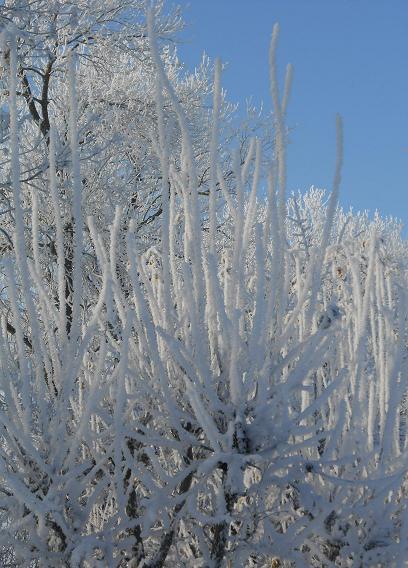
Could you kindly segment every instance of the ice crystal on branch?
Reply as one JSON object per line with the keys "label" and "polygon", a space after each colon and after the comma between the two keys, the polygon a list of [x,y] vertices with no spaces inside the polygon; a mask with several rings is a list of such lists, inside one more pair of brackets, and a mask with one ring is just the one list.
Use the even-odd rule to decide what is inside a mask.
{"label": "ice crystal on branch", "polygon": [[[5,160],[4,203],[8,205],[3,247],[0,343],[0,491],[2,564],[6,566],[314,566],[401,565],[406,557],[406,432],[407,252],[395,222],[344,213],[337,204],[342,158],[342,124],[337,118],[337,162],[331,196],[313,189],[306,196],[286,195],[286,115],[293,70],[289,65],[282,96],[277,82],[276,55],[279,27],[273,29],[270,58],[275,140],[272,156],[265,155],[265,147],[257,137],[231,154],[219,130],[225,115],[220,61],[215,63],[212,92],[213,108],[204,118],[188,99],[195,91],[200,101],[203,86],[197,77],[181,84],[161,42],[179,20],[161,16],[159,6],[146,12],[146,19],[122,20],[129,13],[121,3],[97,2],[85,5],[41,2],[37,10],[49,8],[56,18],[38,20],[38,36],[26,32],[33,6],[9,1],[1,8],[4,19],[15,22],[3,31],[3,84],[7,85],[1,147]],[[119,58],[114,95],[95,82],[95,95],[85,80],[86,70],[96,67],[119,45],[129,50],[129,74]],[[36,96],[47,77],[43,64],[51,66],[48,77],[67,77],[67,85],[55,83],[52,114],[50,94]],[[138,88],[145,100],[137,99],[133,48],[142,59]],[[196,152],[198,140],[204,150],[204,162]],[[113,212],[111,205],[118,194],[122,196]],[[24,65],[29,56],[39,67]],[[68,100],[68,112],[56,103]],[[125,136],[116,144],[127,121]],[[260,191],[268,183],[267,197]],[[118,32],[118,42],[108,42]]]}

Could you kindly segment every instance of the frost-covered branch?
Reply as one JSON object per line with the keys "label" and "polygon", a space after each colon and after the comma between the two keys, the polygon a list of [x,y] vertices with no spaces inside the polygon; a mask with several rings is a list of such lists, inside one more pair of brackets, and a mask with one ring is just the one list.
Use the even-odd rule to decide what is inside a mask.
{"label": "frost-covered branch", "polygon": [[[137,217],[119,203],[107,228],[87,205],[83,169],[90,174],[80,148],[79,94],[71,58],[69,144],[62,144],[57,129],[49,128],[47,186],[50,202],[30,191],[31,223],[26,223],[26,189],[20,174],[22,157],[18,147],[22,126],[18,121],[16,35],[8,32],[5,40],[10,49],[9,80],[10,143],[14,221],[13,256],[2,261],[5,274],[0,332],[0,505],[2,529],[0,539],[5,565],[22,566],[297,566],[391,566],[405,558],[407,424],[406,420],[407,248],[394,221],[344,213],[337,205],[342,157],[341,123],[337,123],[338,153],[333,191],[327,203],[318,189],[286,199],[286,114],[293,71],[289,66],[281,101],[276,70],[277,27],[271,42],[271,77],[276,119],[276,155],[266,156],[261,141],[252,139],[242,160],[238,151],[226,159],[227,149],[221,145],[219,122],[222,104],[220,63],[215,64],[209,148],[209,200],[200,200],[201,176],[194,157],[194,115],[180,103],[166,58],[159,48],[160,25],[153,10],[147,14],[156,128],[147,129],[160,183],[161,233],[154,246],[140,247]],[[48,263],[47,230],[53,235],[53,264]],[[223,176],[225,162],[233,165],[228,180]],[[141,174],[138,184],[149,184]],[[174,132],[181,136],[173,146]]]}

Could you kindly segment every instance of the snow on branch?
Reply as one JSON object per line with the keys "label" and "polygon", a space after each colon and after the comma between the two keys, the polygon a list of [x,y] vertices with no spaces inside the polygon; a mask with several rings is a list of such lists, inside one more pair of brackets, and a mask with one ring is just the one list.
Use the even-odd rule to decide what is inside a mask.
{"label": "snow on branch", "polygon": [[[156,10],[147,12],[149,56],[152,60],[156,128],[146,121],[146,137],[151,137],[160,182],[161,230],[151,247],[140,247],[138,219],[117,206],[107,238],[104,225],[86,209],[87,163],[83,160],[74,54],[66,60],[70,111],[64,139],[51,124],[46,154],[49,201],[22,181],[21,165],[16,34],[8,32],[2,42],[9,47],[9,135],[14,218],[13,257],[1,260],[6,272],[1,299],[9,308],[0,325],[0,470],[1,552],[3,565],[22,566],[316,566],[390,566],[405,559],[407,423],[406,419],[407,325],[407,247],[393,222],[344,213],[338,206],[343,143],[341,118],[337,117],[337,160],[332,193],[327,201],[318,189],[286,199],[286,116],[293,69],[288,65],[282,100],[279,94],[276,57],[278,26],[273,29],[270,53],[271,92],[275,111],[275,155],[267,157],[260,139],[252,139],[242,160],[235,152],[227,184],[223,167],[226,151],[220,137],[222,98],[220,61],[215,62],[209,150],[209,198],[201,199],[190,114],[179,100],[158,42]],[[47,207],[51,206],[52,230],[45,231]],[[176,157],[172,142],[175,132],[181,133]],[[47,247],[51,248],[55,264],[47,263]],[[28,206],[33,220],[26,223]]]}

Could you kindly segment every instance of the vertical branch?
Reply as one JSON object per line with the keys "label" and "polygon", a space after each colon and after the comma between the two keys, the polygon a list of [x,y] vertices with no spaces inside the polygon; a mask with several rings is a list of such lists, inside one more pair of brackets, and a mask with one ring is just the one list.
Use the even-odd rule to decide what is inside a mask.
{"label": "vertical branch", "polygon": [[[28,257],[25,240],[24,219],[22,204],[22,190],[20,180],[20,171],[18,121],[16,92],[17,70],[17,58],[16,37],[14,33],[10,33],[8,38],[10,46],[9,102],[10,116],[11,167],[13,196],[15,213],[15,222],[14,245],[16,253],[17,263],[24,291],[24,300],[26,304],[31,328],[31,338],[37,384],[40,393],[44,393],[45,381],[43,373],[40,339],[40,331],[32,293],[32,288],[29,276]],[[40,403],[42,419],[45,420],[46,411],[43,405],[44,401],[44,394]]]}
{"label": "vertical branch", "polygon": [[[171,309],[171,298],[170,255],[170,190],[169,167],[169,153],[168,142],[166,137],[164,116],[163,87],[162,79],[160,74],[156,72],[155,89],[155,100],[158,119],[159,147],[160,150],[159,155],[161,170],[162,196],[162,219],[161,234],[163,277],[164,311],[164,328],[168,329]],[[157,59],[156,46],[152,33],[149,34],[150,44],[150,48]]]}
{"label": "vertical branch", "polygon": [[51,201],[53,208],[56,231],[57,274],[59,322],[59,333],[63,343],[66,338],[67,329],[66,314],[65,268],[64,245],[64,235],[61,215],[60,210],[60,202],[58,196],[56,170],[56,164],[55,131],[51,127],[49,138],[49,184],[51,196]]}
{"label": "vertical branch", "polygon": [[39,223],[38,200],[38,192],[37,188],[33,188],[31,192],[32,204],[32,242],[34,262],[35,269],[38,275],[40,275],[40,265],[39,242]]}
{"label": "vertical branch", "polygon": [[[278,168],[279,192],[278,206],[281,228],[282,234],[284,230],[284,223],[286,207],[286,145],[285,136],[284,115],[280,100],[279,91],[279,83],[277,73],[276,53],[279,34],[279,24],[275,24],[273,28],[269,54],[270,75],[271,93],[276,120],[276,149]],[[292,71],[288,75],[289,79],[287,93],[292,79]],[[288,98],[288,94],[285,99],[285,112]]]}
{"label": "vertical branch", "polygon": [[70,53],[68,60],[69,94],[69,104],[70,108],[69,127],[72,167],[72,180],[73,196],[72,207],[74,227],[73,230],[73,280],[72,303],[72,325],[70,331],[70,338],[74,341],[80,336],[81,314],[82,282],[82,259],[83,237],[82,202],[82,187],[80,171],[77,124],[78,117],[76,93],[75,64],[74,54]]}
{"label": "vertical branch", "polygon": [[159,54],[154,26],[153,10],[149,9],[147,15],[148,32],[151,52],[156,71],[164,88],[166,89],[176,113],[181,132],[182,146],[182,160],[183,184],[182,188],[184,201],[185,221],[185,240],[187,257],[186,262],[191,262],[195,302],[195,310],[200,308],[204,294],[203,276],[201,266],[202,255],[200,237],[201,228],[199,214],[198,199],[196,183],[197,179],[193,154],[193,146],[189,130],[187,118],[170,81],[166,74]]}
{"label": "vertical branch", "polygon": [[313,273],[311,276],[312,285],[306,325],[310,328],[312,324],[312,317],[315,311],[317,298],[320,286],[320,279],[327,248],[329,244],[331,232],[338,200],[342,166],[343,162],[343,126],[341,117],[338,113],[336,117],[336,163],[333,184],[333,188],[329,200],[323,231],[322,238],[316,262],[313,266]]}
{"label": "vertical branch", "polygon": [[211,254],[215,255],[216,214],[216,194],[217,166],[218,148],[219,126],[219,116],[221,104],[221,61],[217,58],[215,63],[214,74],[213,99],[213,110],[211,134],[210,151],[209,157],[210,159],[210,181],[209,204],[209,238]]}
{"label": "vertical branch", "polygon": [[282,105],[280,100],[276,56],[279,31],[279,24],[275,24],[273,28],[269,54],[270,82],[271,94],[275,116],[276,138],[276,146],[275,150],[276,156],[278,188],[277,211],[277,217],[278,229],[275,234],[278,240],[275,246],[276,255],[274,261],[277,265],[277,278],[275,282],[275,304],[274,308],[275,312],[277,332],[281,328],[283,316],[283,312],[285,272],[288,270],[285,259],[285,251],[287,244],[285,219],[286,219],[286,136],[284,119],[293,75],[291,66],[287,68],[284,96],[284,102]]}
{"label": "vertical branch", "polygon": [[293,79],[293,68],[292,64],[288,64],[286,70],[285,78],[284,91],[282,101],[282,113],[283,117],[285,116],[290,95]]}

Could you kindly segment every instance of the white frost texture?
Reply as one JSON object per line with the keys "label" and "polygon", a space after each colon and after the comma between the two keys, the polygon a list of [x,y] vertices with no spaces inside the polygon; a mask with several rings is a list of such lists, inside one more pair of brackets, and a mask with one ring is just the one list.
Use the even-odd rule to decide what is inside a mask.
{"label": "white frost texture", "polygon": [[343,145],[342,120],[336,122],[337,157],[331,193],[312,188],[306,194],[288,193],[286,186],[287,114],[293,70],[288,66],[283,88],[279,87],[276,56],[279,28],[274,26],[269,57],[273,114],[270,118],[249,109],[248,121],[237,130],[222,85],[222,63],[204,61],[194,74],[184,72],[171,44],[182,23],[178,12],[142,1],[94,0],[71,2],[6,0],[0,8],[2,31],[0,154],[0,566],[74,568],[403,567],[408,558],[407,463],[408,247],[395,220],[345,212],[338,205]]}

